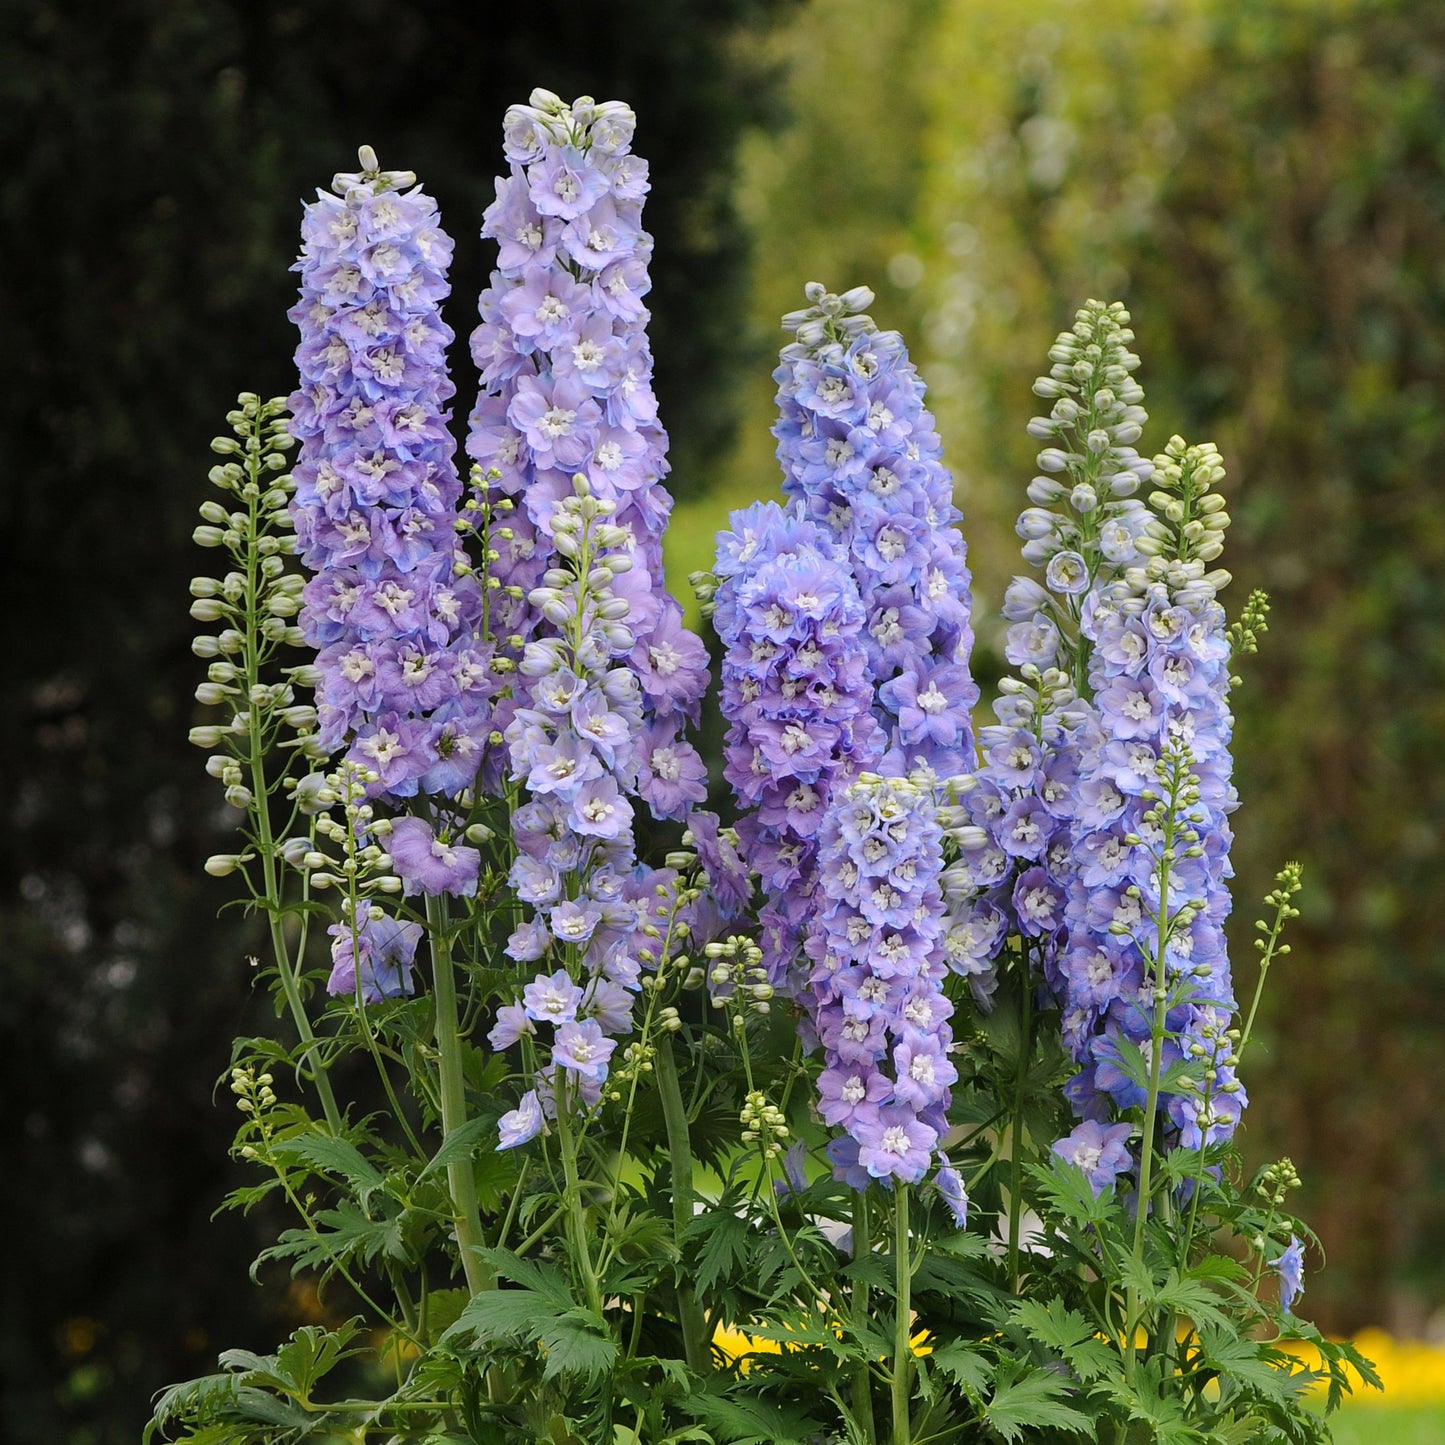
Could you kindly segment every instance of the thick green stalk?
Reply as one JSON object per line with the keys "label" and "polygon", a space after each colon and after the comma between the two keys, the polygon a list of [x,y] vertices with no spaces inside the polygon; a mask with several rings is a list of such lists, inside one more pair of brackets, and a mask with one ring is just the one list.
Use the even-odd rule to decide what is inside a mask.
{"label": "thick green stalk", "polygon": [[[875,1445],[876,1437],[869,1362],[861,1358],[853,1368],[853,1415],[868,1445]],[[855,1261],[866,1259],[872,1252],[871,1223],[867,1195],[860,1192],[855,1195],[853,1205],[853,1257]],[[860,1342],[869,1320],[869,1288],[865,1277],[860,1273],[853,1286],[853,1316]]]}
{"label": "thick green stalk", "polygon": [[563,1164],[567,1234],[574,1259],[581,1273],[589,1307],[598,1314],[602,1314],[602,1300],[599,1282],[592,1261],[577,1165],[577,1154],[570,1113],[575,1093],[563,1087],[558,1098],[555,1125]]}
{"label": "thick green stalk", "polygon": [[[684,1235],[692,1222],[694,1205],[693,1164],[687,1118],[670,1034],[664,1033],[658,1043],[655,1055],[655,1068],[668,1142],[672,1180],[672,1200],[674,1241],[680,1255]],[[683,1335],[685,1356],[690,1368],[702,1374],[711,1367],[711,1353],[704,1316],[691,1284],[684,1281],[678,1285],[678,1313]]]}
{"label": "thick green stalk", "polygon": [[1023,1147],[1025,1090],[1031,1054],[1033,986],[1029,971],[1029,955],[1026,945],[1020,952],[1022,987],[1018,1065],[1016,1075],[1013,1117],[1011,1123],[1011,1173],[1008,1247],[1010,1276],[1014,1293],[1018,1294],[1020,1283],[1020,1241],[1023,1187]]}
{"label": "thick green stalk", "polygon": [[896,1316],[891,1392],[892,1435],[890,1445],[910,1445],[911,1435],[910,1406],[912,1369],[911,1334],[911,1259],[908,1217],[908,1187],[900,1183],[895,1186],[894,1241]]}
{"label": "thick green stalk", "polygon": [[[433,895],[426,900],[434,976],[435,1035],[439,1054],[440,1096],[443,1137],[448,1138],[467,1121],[462,1053],[448,916],[444,900]],[[493,1286],[494,1276],[479,1252],[484,1247],[473,1168],[469,1158],[449,1162],[447,1175],[458,1247],[469,1291],[474,1295]]]}
{"label": "thick green stalk", "polygon": [[[1164,843],[1159,872],[1159,911],[1156,919],[1154,1005],[1150,1039],[1151,1046],[1150,1073],[1140,1148],[1140,1161],[1135,1226],[1131,1253],[1138,1270],[1143,1268],[1145,1227],[1151,1204],[1153,1182],[1152,1177],[1164,1043],[1167,1021],[1167,947],[1169,939],[1168,901],[1178,796],[1178,775],[1171,779],[1169,810],[1163,822]],[[1136,1350],[1138,1295],[1136,1286],[1131,1283],[1128,1289],[1124,1326],[1127,1338],[1125,1358],[1126,1372],[1132,1382]]]}

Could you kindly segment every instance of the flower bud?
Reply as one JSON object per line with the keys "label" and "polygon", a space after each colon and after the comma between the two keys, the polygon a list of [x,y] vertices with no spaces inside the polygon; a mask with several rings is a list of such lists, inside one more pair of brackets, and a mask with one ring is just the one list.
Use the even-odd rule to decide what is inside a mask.
{"label": "flower bud", "polygon": [[228,876],[243,864],[251,859],[254,855],[248,854],[220,854],[209,857],[203,866],[206,873],[214,877],[220,878]]}

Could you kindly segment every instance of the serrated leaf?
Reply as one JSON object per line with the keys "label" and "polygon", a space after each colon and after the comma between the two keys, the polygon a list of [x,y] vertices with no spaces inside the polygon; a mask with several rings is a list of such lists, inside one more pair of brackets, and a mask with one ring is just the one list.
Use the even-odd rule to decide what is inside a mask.
{"label": "serrated leaf", "polygon": [[781,1405],[751,1397],[733,1398],[709,1394],[696,1394],[681,1400],[681,1407],[708,1426],[718,1445],[807,1445],[822,1432],[823,1426],[799,1407]]}
{"label": "serrated leaf", "polygon": [[1207,1328],[1200,1331],[1198,1349],[1206,1367],[1226,1377],[1263,1393],[1276,1402],[1287,1403],[1300,1393],[1290,1382],[1288,1362],[1280,1352],[1258,1342],[1239,1337],[1231,1329]]}
{"label": "serrated leaf", "polygon": [[327,1271],[335,1269],[337,1262],[357,1258],[368,1264],[382,1256],[405,1264],[410,1258],[399,1219],[370,1220],[350,1200],[343,1200],[337,1208],[318,1211],[314,1219],[315,1229],[293,1228],[283,1232],[277,1244],[266,1249],[257,1258],[256,1265],[271,1259],[291,1259],[293,1275],[307,1266]]}
{"label": "serrated leaf", "polygon": [[384,1177],[349,1140],[318,1134],[308,1134],[275,1141],[272,1145],[272,1153],[283,1160],[297,1161],[344,1178],[364,1205],[384,1184]]}
{"label": "serrated leaf", "polygon": [[487,1119],[473,1118],[448,1134],[435,1154],[418,1177],[425,1178],[448,1167],[451,1163],[471,1158],[492,1132],[494,1126]]}
{"label": "serrated leaf", "polygon": [[1087,1383],[1119,1370],[1118,1356],[1105,1341],[1097,1338],[1095,1329],[1082,1314],[1065,1306],[1062,1300],[1056,1299],[1045,1305],[1035,1300],[1022,1301],[1014,1307],[1013,1318],[1029,1336],[1045,1346],[1058,1352],[1080,1380]]}
{"label": "serrated leaf", "polygon": [[1082,1434],[1093,1432],[1093,1422],[1089,1416],[1065,1402],[1064,1397],[1071,1391],[1068,1382],[1060,1376],[1046,1370],[1031,1370],[1012,1380],[1007,1375],[1012,1366],[1002,1366],[999,1371],[997,1387],[983,1413],[985,1421],[1011,1445],[1026,1438],[1025,1431],[1029,1428],[1047,1428]]}
{"label": "serrated leaf", "polygon": [[608,1373],[618,1358],[619,1348],[601,1316],[588,1309],[577,1307],[544,1323],[537,1333],[546,1355],[543,1379],[551,1379],[560,1374],[574,1374],[590,1380]]}
{"label": "serrated leaf", "polygon": [[991,1364],[983,1355],[956,1341],[932,1352],[927,1358],[931,1366],[944,1374],[957,1385],[976,1403],[981,1402],[985,1396],[992,1379]]}
{"label": "serrated leaf", "polygon": [[1220,1306],[1218,1295],[1202,1280],[1196,1277],[1183,1276],[1176,1270],[1171,1270],[1161,1287],[1143,1297],[1192,1320],[1198,1328],[1208,1325],[1227,1331],[1231,1329],[1231,1322]]}
{"label": "serrated leaf", "polygon": [[703,1241],[698,1257],[694,1281],[695,1290],[699,1295],[704,1294],[720,1280],[738,1277],[738,1267],[747,1259],[749,1240],[752,1228],[747,1219],[739,1216],[721,1204],[696,1217],[688,1231],[688,1238],[700,1237]]}

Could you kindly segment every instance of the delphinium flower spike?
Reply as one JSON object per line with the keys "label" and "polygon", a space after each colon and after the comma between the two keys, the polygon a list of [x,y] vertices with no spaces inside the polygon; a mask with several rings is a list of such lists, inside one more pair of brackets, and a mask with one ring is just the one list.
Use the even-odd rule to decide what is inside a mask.
{"label": "delphinium flower spike", "polygon": [[981,763],[973,790],[961,801],[967,823],[958,859],[945,873],[944,887],[959,920],[952,939],[987,988],[989,960],[1007,936],[1018,936],[1037,960],[1043,980],[1056,995],[1063,987],[1059,969],[1068,894],[1078,866],[1071,829],[1080,810],[1090,819],[1111,811],[1113,795],[1080,785],[1080,765],[1098,746],[1097,725],[1086,694],[1090,640],[1079,624],[1100,594],[1142,558],[1139,546],[1150,515],[1135,493],[1154,468],[1133,449],[1146,416],[1124,307],[1089,301],[1050,349],[1051,371],[1034,384],[1035,393],[1054,402],[1049,415],[1033,418],[1029,433],[1045,443],[1017,525],[1025,559],[1041,576],[1015,576],[1005,595],[1004,615],[1010,622],[1004,656],[1014,671],[1002,679],[993,723],[978,730]]}
{"label": "delphinium flower spike", "polygon": [[706,653],[664,585],[661,537],[672,502],[660,482],[668,470],[665,433],[658,421],[646,332],[650,238],[640,224],[648,167],[629,150],[635,121],[627,105],[582,97],[569,105],[547,91],[507,111],[504,148],[511,166],[484,218],[483,236],[498,243],[498,255],[471,344],[483,385],[470,419],[467,451],[490,478],[485,504],[498,524],[488,534],[487,641],[512,683],[496,701],[495,727],[505,742],[489,759],[485,776],[499,787],[507,777],[521,785],[527,801],[512,816],[518,854],[510,876],[516,897],[533,911],[508,941],[509,956],[538,970],[517,1001],[501,1008],[490,1039],[500,1049],[523,1038],[546,1058],[524,1103],[503,1121],[503,1144],[518,1145],[539,1132],[556,1103],[555,1070],[563,1070],[573,1094],[589,1107],[600,1098],[616,1036],[628,1030],[641,968],[656,959],[644,933],[661,873],[635,869],[633,798],[659,818],[680,818],[705,796],[705,768],[683,731],[697,716],[706,677]]}
{"label": "delphinium flower spike", "polygon": [[718,541],[713,619],[724,648],[720,705],[727,722],[724,773],[743,810],[737,825],[741,852],[762,883],[766,899],[760,914],[764,966],[773,987],[788,995],[798,992],[797,961],[806,924],[815,907],[819,828],[838,789],[881,760],[884,737],[871,712],[873,699],[862,640],[865,612],[846,556],[826,524],[803,516],[797,503],[785,509],[768,502],[734,514]]}
{"label": "delphinium flower spike", "polygon": [[[863,774],[836,798],[821,825],[817,917],[805,944],[811,968],[805,1001],[822,1046],[825,1067],[818,1080],[820,1117],[845,1131],[828,1148],[838,1175],[860,1190],[872,1179],[917,1184],[935,1162],[947,1128],[947,1105],[958,1072],[950,1059],[952,1006],[945,993],[944,907],[939,885],[942,834],[932,780]],[[942,1186],[956,1212],[962,1212],[961,1187],[950,1171]]]}
{"label": "delphinium flower spike", "polygon": [[445,369],[445,349],[453,334],[439,316],[453,244],[438,224],[435,203],[408,172],[381,171],[370,148],[362,148],[360,172],[341,175],[304,210],[300,300],[289,314],[302,333],[296,356],[302,384],[291,399],[292,431],[301,441],[293,506],[301,561],[316,574],[306,588],[300,624],[318,655],[321,742],[376,774],[371,795],[395,801],[423,792],[460,793],[475,776],[494,683],[489,656],[475,645],[480,594],[456,539],[455,518],[461,493],[445,406],[454,390]]}
{"label": "delphinium flower spike", "polygon": [[862,286],[836,296],[814,282],[805,289],[809,306],[785,317],[782,324],[796,338],[783,349],[777,370],[779,419],[774,428],[786,495],[800,500],[807,515],[828,525],[855,578],[866,616],[863,641],[876,716],[885,731],[887,750],[881,770],[898,774],[923,765],[942,778],[972,769],[974,755],[970,711],[979,696],[971,675],[970,576],[949,474],[941,462],[941,444],[924,401],[925,388],[899,333],[880,330],[866,312],[874,293]]}
{"label": "delphinium flower spike", "polygon": [[1141,1089],[1117,1060],[1121,1038],[1144,1047],[1164,1021],[1163,1065],[1184,1057],[1197,1065],[1181,1089],[1164,1095],[1170,1134],[1191,1149],[1231,1137],[1246,1098],[1237,1078],[1231,1024],[1235,1008],[1223,927],[1231,906],[1228,815],[1238,804],[1231,777],[1230,650],[1224,613],[1216,595],[1230,574],[1206,568],[1219,557],[1229,519],[1215,485],[1224,474],[1217,450],[1208,445],[1189,447],[1176,436],[1156,462],[1148,525],[1137,544],[1144,557],[1090,603],[1080,622],[1091,649],[1090,678],[1098,719],[1097,746],[1082,756],[1073,848],[1077,866],[1067,906],[1067,945],[1060,964],[1065,1038],[1081,1068],[1069,1090],[1076,1109],[1090,1118],[1141,1104]]}

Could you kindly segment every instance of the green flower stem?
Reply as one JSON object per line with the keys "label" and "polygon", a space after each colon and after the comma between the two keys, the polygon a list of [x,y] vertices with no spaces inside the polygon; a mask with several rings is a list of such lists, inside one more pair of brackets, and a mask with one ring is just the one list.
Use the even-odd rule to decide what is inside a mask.
{"label": "green flower stem", "polygon": [[567,1234],[574,1259],[582,1275],[588,1306],[600,1316],[602,1312],[602,1297],[588,1242],[586,1220],[577,1165],[577,1154],[570,1113],[574,1092],[564,1086],[559,1089],[555,1125],[563,1165]]}
{"label": "green flower stem", "polygon": [[[1170,932],[1168,902],[1181,780],[1178,767],[1171,771],[1169,805],[1162,821],[1163,841],[1159,867],[1159,908],[1156,916],[1154,1006],[1150,1038],[1151,1049],[1149,1081],[1141,1141],[1136,1218],[1131,1254],[1136,1266],[1135,1276],[1143,1270],[1145,1227],[1152,1200],[1152,1171],[1158,1114],[1164,1040],[1167,1026],[1167,948]],[[1138,1292],[1132,1276],[1128,1288],[1125,1320],[1126,1346],[1125,1360],[1126,1374],[1132,1383],[1136,1352],[1135,1336],[1138,1324]]]}
{"label": "green flower stem", "polygon": [[895,1186],[894,1241],[896,1320],[891,1389],[892,1445],[911,1445],[910,1403],[912,1376],[911,1329],[911,1260],[908,1217],[908,1187],[900,1182]]}
{"label": "green flower stem", "polygon": [[[443,1139],[451,1136],[467,1120],[461,1043],[447,908],[442,897],[428,896],[427,910],[434,975],[435,1035],[439,1054],[440,1096]],[[481,1227],[474,1173],[470,1158],[449,1162],[447,1172],[457,1242],[468,1289],[473,1296],[494,1286],[495,1278],[479,1252],[486,1245]]]}
{"label": "green flower stem", "polygon": [[[665,1032],[657,1043],[654,1061],[670,1156],[674,1241],[680,1256],[683,1236],[692,1223],[694,1206],[693,1165],[688,1124],[673,1047],[672,1036]],[[700,1373],[708,1372],[711,1364],[711,1351],[703,1313],[691,1284],[683,1281],[678,1286],[678,1315],[683,1334],[684,1351],[689,1367]]]}
{"label": "green flower stem", "polygon": [[1020,1013],[1019,1052],[1012,1123],[1011,1172],[1008,1250],[1013,1293],[1018,1294],[1020,1283],[1020,1242],[1023,1184],[1024,1097],[1031,1052],[1031,1036],[1033,1024],[1033,987],[1029,972],[1029,954],[1026,944],[1020,951],[1022,990]]}
{"label": "green flower stem", "polygon": [[[341,1137],[343,1120],[301,996],[280,913],[282,902],[276,848],[270,818],[271,785],[266,772],[266,736],[253,709],[252,722],[247,734],[252,804],[273,955],[286,1001],[301,1040],[305,1074],[315,1087],[331,1135]],[[260,497],[267,487],[259,450],[248,450],[245,465],[252,493],[248,506],[249,523],[246,553],[246,625],[244,630],[243,657],[245,695],[250,698],[261,683],[261,651],[264,644],[260,631],[261,555],[256,543],[261,529]],[[259,443],[266,417],[262,407],[251,422],[252,437]]]}
{"label": "green flower stem", "polygon": [[[877,1445],[872,1399],[870,1366],[865,1358],[855,1363],[853,1374],[853,1415],[868,1445]],[[855,1261],[867,1258],[872,1252],[871,1222],[867,1194],[857,1193],[853,1203],[853,1257]],[[853,1284],[853,1318],[861,1341],[869,1319],[869,1286],[861,1273]]]}

